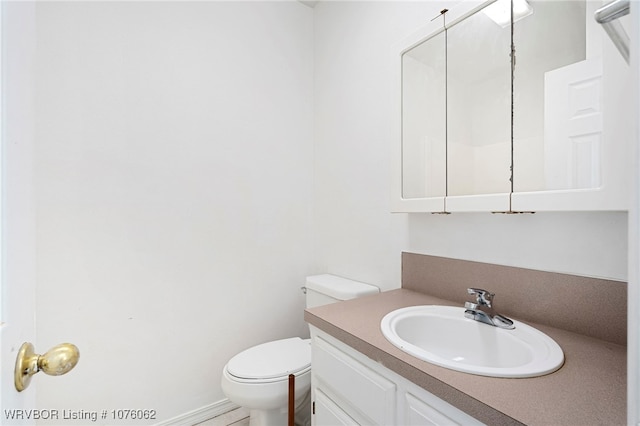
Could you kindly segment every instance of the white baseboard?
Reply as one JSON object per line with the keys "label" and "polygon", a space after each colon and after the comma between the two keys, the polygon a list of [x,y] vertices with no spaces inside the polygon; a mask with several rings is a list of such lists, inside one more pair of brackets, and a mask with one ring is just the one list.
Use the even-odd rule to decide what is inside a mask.
{"label": "white baseboard", "polygon": [[159,423],[154,426],[191,426],[221,415],[239,408],[239,406],[227,399],[223,399],[223,400],[210,404]]}

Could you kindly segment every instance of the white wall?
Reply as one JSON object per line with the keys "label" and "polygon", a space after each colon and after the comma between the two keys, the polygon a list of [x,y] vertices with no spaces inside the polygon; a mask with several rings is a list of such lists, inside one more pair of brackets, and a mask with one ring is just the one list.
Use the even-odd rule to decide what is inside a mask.
{"label": "white wall", "polygon": [[155,409],[158,413],[155,423],[224,399],[219,383],[223,366],[230,357],[244,348],[272,339],[309,334],[302,317],[304,298],[299,288],[312,269],[312,245],[312,9],[297,2],[41,2],[37,4],[36,157],[38,296],[38,349],[44,350],[62,341],[74,342],[81,350],[81,361],[74,371],[61,378],[37,377],[38,407],[94,410],[126,408]]}
{"label": "white wall", "polygon": [[627,213],[539,213],[531,215],[454,214],[450,215],[410,214],[389,214],[389,207],[392,129],[393,76],[391,68],[391,48],[451,4],[440,2],[320,2],[315,8],[316,157],[316,196],[319,236],[319,260],[329,272],[377,284],[386,290],[400,285],[400,251],[407,251],[545,270],[626,280],[627,272]]}

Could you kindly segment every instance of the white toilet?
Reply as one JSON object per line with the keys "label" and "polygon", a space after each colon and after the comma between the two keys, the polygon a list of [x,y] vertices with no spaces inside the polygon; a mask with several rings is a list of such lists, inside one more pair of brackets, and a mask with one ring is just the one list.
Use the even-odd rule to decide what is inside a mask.
{"label": "white toilet", "polygon": [[[250,426],[283,426],[287,424],[288,414],[288,380],[290,373],[295,375],[296,416],[295,423],[304,426],[310,424],[310,407],[311,359],[310,340],[296,337],[269,342],[249,348],[233,357],[224,368],[221,383],[223,392],[233,402],[250,410]],[[327,274],[306,277],[306,304],[308,308],[377,293],[380,289],[371,285]]]}

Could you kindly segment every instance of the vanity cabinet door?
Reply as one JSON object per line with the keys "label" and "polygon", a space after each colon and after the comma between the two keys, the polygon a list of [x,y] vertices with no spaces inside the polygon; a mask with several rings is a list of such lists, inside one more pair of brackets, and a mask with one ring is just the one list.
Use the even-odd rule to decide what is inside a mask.
{"label": "vanity cabinet door", "polygon": [[313,426],[351,426],[358,425],[358,422],[355,420],[341,407],[324,393],[320,387],[313,387],[313,399],[314,403],[313,407]]}
{"label": "vanity cabinet door", "polygon": [[433,426],[449,424],[455,424],[453,421],[432,407],[410,393],[405,393],[405,400],[406,407],[405,416],[405,420],[404,424],[407,426]]}
{"label": "vanity cabinet door", "polygon": [[[340,417],[337,410],[331,408],[336,406],[341,408],[340,412],[353,419],[359,424],[382,425],[394,424],[395,420],[395,409],[396,385],[378,372],[343,351],[323,337],[315,337],[312,347],[312,378],[314,385],[320,392],[320,402],[324,411],[320,418],[331,418],[330,412],[334,416]],[[320,407],[316,399],[316,410]],[[323,423],[315,423],[319,426]]]}
{"label": "vanity cabinet door", "polygon": [[484,425],[483,423],[461,411],[430,393],[419,387],[407,382],[406,387],[402,393],[402,397],[399,403],[403,408],[401,411],[402,418],[396,423],[408,426],[428,426],[451,425],[476,426]]}

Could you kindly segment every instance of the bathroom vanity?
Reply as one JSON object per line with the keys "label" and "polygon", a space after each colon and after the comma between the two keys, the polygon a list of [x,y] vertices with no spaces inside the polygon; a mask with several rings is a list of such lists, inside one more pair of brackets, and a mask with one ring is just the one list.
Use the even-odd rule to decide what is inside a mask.
{"label": "bathroom vanity", "polygon": [[400,425],[482,425],[479,421],[410,381],[315,327],[311,327],[312,335],[312,356],[313,362],[312,389],[314,424],[331,426],[361,424]]}
{"label": "bathroom vanity", "polygon": [[[401,424],[405,425],[450,424],[524,424],[531,425],[570,424],[626,424],[626,344],[622,340],[627,324],[616,319],[626,311],[626,284],[618,282],[410,254],[403,256],[403,288],[363,298],[306,310],[305,319],[312,327],[312,396],[315,410],[312,418],[315,425],[356,424]],[[529,308],[521,307],[522,316],[508,312],[511,317],[532,325],[555,340],[564,351],[565,363],[558,371],[541,377],[511,379],[479,376],[455,371],[422,361],[396,348],[382,334],[379,323],[388,312],[408,306],[427,305],[461,306],[459,301],[440,297],[443,291],[459,292],[445,280],[464,281],[464,274],[471,274],[481,283],[490,276],[498,289],[502,289],[503,281],[510,280],[513,294],[523,290],[512,278],[520,276],[520,285],[527,288],[534,294],[540,294],[530,279],[544,277],[544,285],[557,287],[552,300],[541,300]],[[560,300],[564,294],[575,298],[574,284],[583,293],[570,310],[566,309],[569,300]],[[530,321],[541,313],[557,326]],[[602,332],[609,335],[603,338],[598,335],[600,326],[587,324],[599,320],[606,322]],[[504,299],[501,310],[513,296],[495,290]],[[416,281],[424,282],[424,288],[418,291],[412,287]],[[600,307],[603,316],[592,315]],[[423,275],[425,264],[431,275]],[[563,317],[572,317],[568,326]],[[593,307],[589,298],[599,301]]]}

